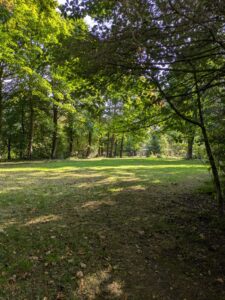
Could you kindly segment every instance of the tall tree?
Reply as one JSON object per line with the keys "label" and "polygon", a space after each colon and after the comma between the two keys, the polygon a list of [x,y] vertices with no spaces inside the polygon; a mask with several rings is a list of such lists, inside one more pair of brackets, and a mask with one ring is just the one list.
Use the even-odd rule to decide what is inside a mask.
{"label": "tall tree", "polygon": [[[224,84],[224,61],[225,47],[223,42],[224,38],[224,8],[221,1],[185,1],[143,0],[139,2],[130,0],[112,1],[108,2],[91,0],[78,3],[74,1],[68,2],[64,7],[64,11],[70,11],[70,15],[80,15],[91,14],[98,22],[92,30],[97,42],[97,51],[92,53],[93,58],[101,57],[101,61],[97,61],[99,68],[109,74],[116,73],[143,75],[158,91],[159,97],[165,100],[173,111],[182,119],[200,128],[204,139],[206,150],[214,179],[220,215],[224,214],[224,199],[218,170],[209,137],[208,124],[209,117],[206,111],[206,99],[214,88]],[[193,112],[197,112],[196,116]]]}

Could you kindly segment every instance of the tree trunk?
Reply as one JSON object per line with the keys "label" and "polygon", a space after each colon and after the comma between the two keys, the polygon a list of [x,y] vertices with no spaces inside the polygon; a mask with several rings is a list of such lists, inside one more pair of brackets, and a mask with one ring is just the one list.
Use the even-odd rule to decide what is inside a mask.
{"label": "tree trunk", "polygon": [[207,132],[204,126],[202,128],[202,132],[204,139],[206,149],[208,157],[212,171],[216,193],[218,204],[219,215],[222,216],[224,216],[224,198],[221,185],[219,174],[215,161],[211,148],[207,133]]}
{"label": "tree trunk", "polygon": [[106,153],[106,157],[109,157],[109,153],[110,141],[110,133],[108,132],[107,144]]}
{"label": "tree trunk", "polygon": [[0,66],[0,137],[2,134],[2,126],[3,110],[3,68],[4,67]]}
{"label": "tree trunk", "polygon": [[91,153],[92,139],[92,132],[93,131],[89,130],[88,137],[88,146],[86,154],[86,157],[89,157]]}
{"label": "tree trunk", "polygon": [[68,137],[68,157],[71,157],[74,153],[73,154],[74,150],[74,142],[75,136],[74,123],[75,121],[74,116],[71,112],[70,114],[69,112],[67,121],[68,123],[68,135],[67,133]]}
{"label": "tree trunk", "polygon": [[3,113],[3,66],[0,66],[0,148],[2,144],[2,129]]}
{"label": "tree trunk", "polygon": [[8,160],[11,160],[11,138],[9,135],[7,143],[7,149],[8,155],[7,156]]}
{"label": "tree trunk", "polygon": [[193,149],[194,139],[194,135],[190,136],[188,138],[188,144],[186,156],[186,159],[189,160],[193,159]]}
{"label": "tree trunk", "polygon": [[53,124],[54,128],[53,129],[52,142],[51,159],[55,159],[56,157],[57,150],[58,134],[58,108],[54,103],[53,108]]}
{"label": "tree trunk", "polygon": [[109,157],[112,158],[113,157],[113,153],[114,145],[115,138],[114,133],[111,138],[111,144],[110,142],[111,146],[110,144],[110,150]]}
{"label": "tree trunk", "polygon": [[102,140],[100,137],[99,141],[98,152],[98,157],[101,157],[102,155]]}
{"label": "tree trunk", "polygon": [[71,157],[73,153],[73,147],[74,141],[73,130],[71,129],[69,133],[69,157]]}
{"label": "tree trunk", "polygon": [[113,156],[116,157],[117,155],[117,148],[118,144],[117,141],[115,141],[114,154]]}
{"label": "tree trunk", "polygon": [[124,135],[123,135],[121,140],[120,149],[120,158],[124,157],[123,156],[123,152],[124,140]]}
{"label": "tree trunk", "polygon": [[210,164],[212,171],[214,182],[216,193],[218,204],[218,208],[219,214],[220,216],[224,216],[224,198],[220,180],[219,174],[214,157],[212,151],[210,143],[205,125],[203,112],[201,99],[201,95],[198,88],[198,83],[196,75],[196,73],[194,73],[197,97],[198,109],[199,116],[201,127],[202,132],[204,140],[206,150]]}
{"label": "tree trunk", "polygon": [[201,99],[201,95],[198,86],[198,82],[196,72],[194,68],[193,69],[193,74],[195,83],[197,100],[197,106],[199,117],[200,122],[190,119],[180,112],[167,96],[164,92],[160,85],[156,80],[155,82],[159,90],[165,98],[175,113],[184,120],[194,125],[196,125],[200,127],[204,138],[205,146],[207,154],[210,164],[212,171],[215,186],[218,204],[218,208],[219,214],[220,216],[224,216],[224,198],[221,185],[219,174],[212,152],[207,132],[205,126],[203,113]]}
{"label": "tree trunk", "polygon": [[34,115],[33,100],[34,99],[30,98],[29,105],[30,105],[30,109],[29,124],[28,141],[27,155],[28,159],[30,159],[32,158],[33,148],[33,143],[34,127]]}
{"label": "tree trunk", "polygon": [[21,160],[22,159],[24,158],[24,149],[25,135],[25,131],[24,116],[24,107],[22,103],[21,116],[21,129],[20,144],[20,152],[19,156]]}

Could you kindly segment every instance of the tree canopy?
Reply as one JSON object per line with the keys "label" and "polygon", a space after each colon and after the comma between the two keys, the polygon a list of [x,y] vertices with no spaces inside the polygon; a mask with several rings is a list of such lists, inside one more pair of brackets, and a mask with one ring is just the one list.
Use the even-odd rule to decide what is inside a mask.
{"label": "tree canopy", "polygon": [[[73,156],[81,157],[102,156],[112,157],[116,156],[144,154],[186,156],[187,158],[200,157],[208,160],[212,170],[220,213],[223,214],[223,205],[224,201],[220,174],[224,171],[225,154],[224,149],[224,112],[225,108],[224,89],[224,8],[223,1],[144,0],[136,1],[127,0],[113,1],[97,0],[67,1],[62,6],[55,1],[46,1],[0,0],[0,154],[2,159],[62,158]],[[85,22],[87,16],[92,19],[92,27]]]}

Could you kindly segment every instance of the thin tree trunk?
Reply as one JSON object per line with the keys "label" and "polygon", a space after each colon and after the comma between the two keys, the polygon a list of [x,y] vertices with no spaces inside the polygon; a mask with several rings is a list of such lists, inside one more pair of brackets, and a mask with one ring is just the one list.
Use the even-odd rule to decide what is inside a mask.
{"label": "thin tree trunk", "polygon": [[34,128],[34,115],[33,100],[34,99],[30,98],[29,105],[30,105],[30,109],[29,124],[28,141],[27,155],[28,159],[30,159],[32,158],[33,148],[33,144]]}
{"label": "thin tree trunk", "polygon": [[57,150],[58,134],[58,108],[54,103],[53,108],[53,124],[54,128],[53,129],[52,142],[51,159],[55,159],[56,157]]}
{"label": "thin tree trunk", "polygon": [[189,160],[193,159],[193,149],[194,139],[194,135],[190,136],[188,138],[188,144],[187,148],[186,159]]}
{"label": "thin tree trunk", "polygon": [[9,135],[7,143],[7,149],[8,155],[7,156],[8,160],[11,160],[11,138]]}
{"label": "thin tree trunk", "polygon": [[68,155],[70,158],[73,154],[74,150],[74,141],[75,137],[74,122],[75,122],[73,114],[70,114],[69,112],[67,121],[68,123],[68,147],[69,145],[68,150]]}
{"label": "thin tree trunk", "polygon": [[195,82],[197,97],[198,109],[199,117],[201,125],[201,128],[204,140],[206,150],[210,164],[212,171],[216,193],[218,204],[218,208],[219,214],[220,216],[224,216],[224,198],[221,184],[219,174],[214,157],[212,151],[210,143],[205,125],[203,112],[201,100],[201,95],[198,88],[198,83],[196,75],[196,73],[194,73]]}
{"label": "thin tree trunk", "polygon": [[69,157],[71,157],[73,153],[73,148],[74,140],[73,131],[71,128],[69,138]]}
{"label": "thin tree trunk", "polygon": [[109,157],[109,151],[110,137],[110,133],[108,132],[107,144],[106,153],[106,157]]}
{"label": "thin tree trunk", "polygon": [[121,140],[120,149],[120,158],[124,157],[123,156],[123,152],[124,140],[124,135],[123,135]]}
{"label": "thin tree trunk", "polygon": [[2,142],[2,132],[3,116],[3,66],[0,66],[0,147],[3,143]]}
{"label": "thin tree trunk", "polygon": [[98,157],[101,157],[102,155],[102,140],[100,137],[99,141],[98,152]]}
{"label": "thin tree trunk", "polygon": [[114,151],[114,155],[112,156],[116,157],[117,155],[117,149],[118,143],[116,139],[115,144]]}
{"label": "thin tree trunk", "polygon": [[88,146],[86,154],[86,157],[89,157],[91,153],[92,139],[92,132],[93,131],[89,130],[88,137]]}
{"label": "thin tree trunk", "polygon": [[2,126],[3,110],[3,68],[4,67],[0,66],[0,137],[2,134]]}
{"label": "thin tree trunk", "polygon": [[112,158],[113,157],[113,153],[114,145],[115,138],[114,133],[111,138],[111,142],[110,149],[109,157]]}
{"label": "thin tree trunk", "polygon": [[219,174],[215,161],[211,148],[207,133],[207,132],[204,126],[202,129],[202,133],[204,138],[205,145],[208,157],[212,171],[214,182],[217,197],[219,214],[220,216],[224,216],[224,198],[221,185]]}
{"label": "thin tree trunk", "polygon": [[24,153],[23,154],[24,150],[25,135],[25,131],[24,116],[24,106],[22,103],[21,116],[21,129],[20,144],[20,153],[19,155],[20,159],[23,159]]}
{"label": "thin tree trunk", "polygon": [[175,113],[184,120],[192,124],[196,125],[200,127],[204,138],[205,146],[207,154],[210,164],[212,171],[215,186],[218,204],[218,208],[219,214],[220,216],[224,216],[224,198],[221,185],[219,174],[212,152],[210,144],[205,126],[202,108],[201,97],[201,95],[198,86],[198,82],[195,70],[192,64],[191,65],[193,68],[193,72],[195,83],[197,99],[198,112],[199,116],[200,122],[191,119],[187,117],[177,109],[175,105],[173,104],[171,100],[165,93],[157,80],[154,80],[161,93],[165,98]]}

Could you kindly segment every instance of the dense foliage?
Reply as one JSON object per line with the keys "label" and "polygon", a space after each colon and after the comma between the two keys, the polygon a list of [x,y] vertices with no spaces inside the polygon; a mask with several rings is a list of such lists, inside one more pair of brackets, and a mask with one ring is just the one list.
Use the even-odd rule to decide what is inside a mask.
{"label": "dense foliage", "polygon": [[[56,1],[46,1],[0,0],[0,154],[2,159],[61,158],[73,156],[81,157],[100,156],[113,157],[127,155],[161,155],[207,158],[211,166],[221,212],[223,208],[223,197],[219,173],[224,170],[225,154],[224,147],[225,109],[224,86],[224,9],[222,1],[197,1],[132,0],[110,1],[98,0],[68,1],[60,7]],[[92,18],[92,27],[84,21]]]}

